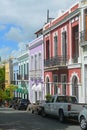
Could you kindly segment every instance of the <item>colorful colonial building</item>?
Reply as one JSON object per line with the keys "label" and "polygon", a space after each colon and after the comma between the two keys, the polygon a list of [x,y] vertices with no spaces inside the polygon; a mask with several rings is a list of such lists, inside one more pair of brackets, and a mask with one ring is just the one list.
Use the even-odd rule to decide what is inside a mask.
{"label": "colorful colonial building", "polygon": [[61,94],[72,95],[76,95],[79,101],[79,102],[83,102],[82,82],[81,79],[81,57],[80,38],[80,24],[81,14],[79,6],[79,3],[77,3],[70,8],[70,9],[63,13],[55,19],[47,23],[43,28],[44,46],[44,70],[45,94],[49,93],[52,94],[57,94],[55,93]]}
{"label": "colorful colonial building", "polygon": [[43,85],[44,77],[44,70],[43,66],[44,68],[43,60],[44,62],[43,57],[43,42],[42,29],[35,33],[37,36],[37,38],[33,40],[33,41],[29,43],[29,87],[30,85],[29,90],[29,98],[31,102],[36,102],[38,100],[43,100],[45,98],[44,93],[44,83]]}
{"label": "colorful colonial building", "polygon": [[17,58],[18,62],[18,66],[17,79],[18,88],[17,91],[17,97],[20,97],[25,99],[29,99],[29,51],[27,45],[25,46],[27,47],[22,48],[24,49],[20,51]]}
{"label": "colorful colonial building", "polygon": [[82,77],[82,82],[81,95],[79,96],[83,97],[83,102],[87,103],[87,0],[81,0],[80,5],[80,10],[81,14],[79,15],[81,15],[80,22],[80,44],[81,48],[82,52],[81,50],[82,60],[82,74],[81,79]]}

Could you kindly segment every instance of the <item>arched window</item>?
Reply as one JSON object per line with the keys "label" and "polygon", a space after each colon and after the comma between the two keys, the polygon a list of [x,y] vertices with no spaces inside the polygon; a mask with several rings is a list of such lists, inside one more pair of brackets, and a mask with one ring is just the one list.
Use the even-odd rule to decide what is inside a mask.
{"label": "arched window", "polygon": [[72,81],[72,95],[75,95],[78,99],[78,80],[76,76],[73,76]]}

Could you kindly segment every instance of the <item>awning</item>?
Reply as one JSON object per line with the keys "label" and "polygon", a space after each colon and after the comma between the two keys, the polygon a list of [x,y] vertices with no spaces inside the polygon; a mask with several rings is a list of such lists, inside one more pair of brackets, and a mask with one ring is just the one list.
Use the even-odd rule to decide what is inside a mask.
{"label": "awning", "polygon": [[41,83],[37,84],[39,85],[34,84],[32,87],[32,90],[37,91],[41,91],[41,86],[42,88]]}
{"label": "awning", "polygon": [[35,83],[32,87],[32,90],[35,90],[36,89],[36,85]]}
{"label": "awning", "polygon": [[42,89],[41,90],[42,87],[40,82],[37,86],[37,91],[41,91]]}

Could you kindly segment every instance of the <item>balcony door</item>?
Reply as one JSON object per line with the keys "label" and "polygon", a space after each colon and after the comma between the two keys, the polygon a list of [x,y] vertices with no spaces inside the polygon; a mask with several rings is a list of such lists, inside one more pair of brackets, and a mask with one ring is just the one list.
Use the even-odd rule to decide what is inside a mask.
{"label": "balcony door", "polygon": [[79,50],[79,38],[78,40],[79,36],[78,29],[78,25],[72,28],[72,58],[74,63],[78,62]]}
{"label": "balcony door", "polygon": [[65,59],[66,59],[67,51],[66,38],[66,32],[65,30],[62,34],[62,54]]}
{"label": "balcony door", "polygon": [[75,95],[78,99],[78,80],[76,76],[73,76],[72,81],[72,95]]}
{"label": "balcony door", "polygon": [[67,82],[67,78],[66,74],[62,74],[61,77],[61,82],[62,90],[62,94],[64,95],[68,94],[67,93],[66,89],[67,90],[66,88]]}
{"label": "balcony door", "polygon": [[58,41],[57,36],[54,36],[54,56],[57,56],[58,54]]}
{"label": "balcony door", "polygon": [[47,40],[46,43],[46,59],[49,59],[50,57],[50,51],[49,40]]}
{"label": "balcony door", "polygon": [[85,32],[86,31],[85,39],[87,42],[87,10],[85,10],[85,30],[86,28]]}
{"label": "balcony door", "polygon": [[58,76],[57,75],[53,75],[54,88],[54,94],[58,94],[58,83],[57,85],[58,81]]}
{"label": "balcony door", "polygon": [[46,81],[46,94],[48,94],[49,93],[50,95],[50,89],[49,78],[47,76]]}

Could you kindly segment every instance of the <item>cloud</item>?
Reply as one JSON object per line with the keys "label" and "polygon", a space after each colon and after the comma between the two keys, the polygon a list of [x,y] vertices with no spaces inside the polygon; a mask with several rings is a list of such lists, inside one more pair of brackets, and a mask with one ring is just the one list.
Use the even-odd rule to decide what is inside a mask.
{"label": "cloud", "polygon": [[7,33],[6,31],[5,37],[6,39],[14,41],[19,42],[23,40],[24,40],[23,37],[24,35],[20,29],[16,27],[11,27],[9,31]]}
{"label": "cloud", "polygon": [[68,0],[64,0],[59,2],[58,0],[49,0],[47,3],[47,0],[42,0],[44,1],[38,0],[7,0],[0,0],[0,22],[7,24],[9,23],[17,25],[22,27],[24,34],[20,31],[21,30],[15,27],[12,27],[8,33],[8,34],[4,35],[9,39],[10,38],[14,40],[16,39],[17,41],[24,40],[32,39],[34,35],[34,31],[35,32],[43,26],[46,21],[46,17],[47,9],[51,10],[50,11],[50,17],[57,17],[58,13],[58,12],[60,9],[64,9],[64,10],[70,6],[72,4],[76,2],[76,0],[71,0],[73,1]]}
{"label": "cloud", "polygon": [[7,47],[4,47],[0,49],[0,55],[2,59],[8,59],[9,56],[11,52],[11,48]]}
{"label": "cloud", "polygon": [[[4,34],[3,35],[4,42],[1,43],[5,43],[5,39],[6,41],[6,45],[8,45],[7,42],[12,41],[16,44],[18,43],[18,51],[19,51],[21,47],[19,46],[25,45],[26,41],[30,41],[34,39],[35,38],[35,34],[34,34],[38,29],[42,28],[45,23],[46,23],[47,17],[47,10],[49,9],[50,18],[51,17],[56,18],[58,15],[60,10],[65,10],[78,1],[79,0],[65,0],[61,1],[57,0],[37,0],[0,0],[0,30],[6,30]],[[17,49],[13,48],[12,50],[12,43],[11,45],[10,42],[8,47],[5,47],[5,46],[0,49],[0,56],[4,57],[3,58],[8,55],[8,56],[13,54],[13,55],[17,53]],[[11,25],[10,26],[10,27],[7,26]],[[6,51],[3,51],[4,50]]]}
{"label": "cloud", "polygon": [[21,52],[22,54],[22,51],[25,51],[26,47],[26,42],[19,42],[18,45],[18,50],[12,50],[11,54],[9,55],[12,56],[15,58],[18,57]]}

